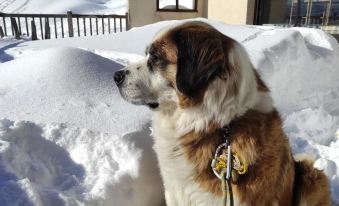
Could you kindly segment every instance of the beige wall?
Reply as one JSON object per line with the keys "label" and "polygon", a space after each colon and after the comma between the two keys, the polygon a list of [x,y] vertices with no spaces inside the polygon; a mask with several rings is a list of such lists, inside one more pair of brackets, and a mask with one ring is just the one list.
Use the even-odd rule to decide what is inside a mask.
{"label": "beige wall", "polygon": [[207,11],[207,0],[198,0],[198,12],[168,12],[156,11],[156,0],[129,0],[130,27],[135,27],[144,25],[164,20],[170,20],[183,19],[201,17],[206,17]]}
{"label": "beige wall", "polygon": [[209,19],[221,21],[230,24],[253,24],[254,14],[255,0],[208,0],[208,13],[207,15]]}

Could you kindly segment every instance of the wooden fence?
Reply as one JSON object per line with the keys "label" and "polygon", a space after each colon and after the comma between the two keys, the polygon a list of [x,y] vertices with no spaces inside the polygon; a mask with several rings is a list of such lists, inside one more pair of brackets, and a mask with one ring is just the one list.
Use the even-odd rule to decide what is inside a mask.
{"label": "wooden fence", "polygon": [[[42,39],[59,38],[79,36],[98,35],[100,34],[121,32],[128,30],[128,12],[124,15],[114,15],[116,14],[109,15],[75,14],[68,10],[67,14],[14,14],[0,13],[0,37],[9,36],[15,36],[15,38],[19,38],[23,36],[31,37],[32,40]],[[2,25],[1,22],[1,17],[2,19]]]}

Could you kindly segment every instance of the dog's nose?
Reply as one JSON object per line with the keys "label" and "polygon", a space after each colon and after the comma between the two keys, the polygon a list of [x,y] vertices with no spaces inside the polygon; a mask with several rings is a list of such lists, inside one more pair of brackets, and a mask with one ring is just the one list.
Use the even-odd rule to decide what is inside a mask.
{"label": "dog's nose", "polygon": [[125,74],[126,74],[125,70],[121,70],[116,72],[115,72],[114,76],[114,80],[118,86],[122,84],[124,82],[125,78]]}

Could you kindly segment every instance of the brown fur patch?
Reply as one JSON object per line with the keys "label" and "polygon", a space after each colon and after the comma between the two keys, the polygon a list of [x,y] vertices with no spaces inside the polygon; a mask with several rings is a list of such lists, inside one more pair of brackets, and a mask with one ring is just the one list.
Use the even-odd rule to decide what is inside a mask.
{"label": "brown fur patch", "polygon": [[179,102],[179,106],[184,109],[185,108],[193,107],[200,104],[202,102],[204,93],[202,92],[201,92],[198,94],[200,95],[195,98],[191,98],[184,95],[179,91],[177,89],[177,94]]}
{"label": "brown fur patch", "polygon": [[324,173],[318,170],[313,168],[313,162],[308,160],[299,161],[294,164],[296,164],[295,171],[296,171],[295,190],[294,205],[298,205],[317,206],[327,206],[331,204],[329,185],[328,181]]}
{"label": "brown fur patch", "polygon": [[177,63],[176,65],[177,57],[177,49],[174,45],[173,47],[173,42],[171,42],[170,38],[166,38],[164,37],[152,43],[151,49],[155,52],[161,55],[161,59],[163,59],[167,62],[165,68],[160,68],[159,71],[165,79],[169,82],[170,86],[174,88],[176,90],[179,101],[179,106],[182,108],[192,107],[196,105],[201,102],[202,96],[200,94],[198,98],[190,98],[184,95],[177,89],[176,85]]}
{"label": "brown fur patch", "polygon": [[[235,79],[235,75],[239,74],[238,68],[231,67],[228,57],[228,53],[234,44],[234,40],[224,35],[209,25],[201,22],[191,22],[172,29],[152,44],[150,49],[162,54],[162,58],[166,59],[169,63],[161,72],[163,75],[177,91],[179,101],[179,105],[183,108],[191,107],[200,104],[203,100],[204,94],[208,87],[210,82],[215,78],[220,78],[226,81],[231,81],[235,84],[229,88],[233,91],[229,91],[234,93],[237,89]],[[191,75],[196,73],[202,76],[205,75],[211,75],[211,78],[206,82],[194,90],[193,94],[189,95],[184,94],[184,92],[177,88],[178,82],[176,83],[179,63],[178,60],[183,53],[188,56],[183,57],[184,60],[189,59],[197,59],[197,64],[190,69],[193,71],[183,72],[187,75]],[[185,49],[187,46],[191,47],[188,55],[184,52],[179,52],[182,45],[178,45],[175,40],[177,35],[181,35],[179,39],[185,42]],[[216,69],[216,65],[218,70],[213,73],[209,74],[209,70]],[[189,70],[185,66],[182,70]],[[175,71],[173,71],[173,67],[176,67]],[[190,81],[184,81],[185,84]],[[201,77],[197,76],[198,80]],[[197,79],[193,84],[197,82]]]}
{"label": "brown fur patch", "polygon": [[154,52],[158,53],[161,58],[165,60],[170,64],[176,64],[177,58],[177,52],[176,47],[173,43],[173,42],[168,39],[162,38],[152,43],[150,50],[154,50]]}
{"label": "brown fur patch", "polygon": [[[247,162],[248,166],[248,173],[237,177],[237,181],[232,185],[234,194],[238,196],[242,202],[252,205],[271,205],[273,199],[279,202],[283,205],[291,205],[293,182],[294,175],[293,160],[288,141],[281,128],[281,119],[276,111],[266,114],[253,111],[249,111],[242,117],[231,123],[231,143],[233,152],[238,153],[243,160]],[[206,190],[218,196],[221,196],[220,182],[214,175],[210,167],[210,164],[217,146],[223,142],[221,135],[218,130],[214,130],[207,133],[199,133],[191,132],[182,137],[181,144],[189,161],[195,165],[195,180]]]}
{"label": "brown fur patch", "polygon": [[160,71],[160,72],[165,79],[170,83],[171,87],[175,88],[176,90],[176,64],[170,64],[172,65],[168,65],[166,69]]}

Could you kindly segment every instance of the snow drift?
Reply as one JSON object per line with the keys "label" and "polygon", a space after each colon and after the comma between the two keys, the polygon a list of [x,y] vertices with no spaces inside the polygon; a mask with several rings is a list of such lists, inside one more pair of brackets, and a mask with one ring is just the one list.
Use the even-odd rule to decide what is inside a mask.
{"label": "snow drift", "polygon": [[[73,126],[117,134],[125,132],[130,128],[138,128],[137,125],[142,126],[148,119],[145,108],[139,108],[135,106],[127,104],[120,96],[114,82],[113,78],[114,72],[122,68],[123,66],[108,59],[84,50],[73,48],[54,48],[37,52],[32,56],[28,56],[1,65],[0,74],[0,112],[3,117],[10,117],[16,119],[22,119],[47,123],[58,122],[67,123]],[[137,118],[129,119],[125,112],[131,112],[137,115]],[[130,122],[121,128],[120,122]]]}
{"label": "snow drift", "polygon": [[[162,200],[162,185],[159,175],[148,124],[149,119],[145,111],[123,102],[113,82],[113,73],[123,66],[110,60],[84,50],[72,48],[57,48],[39,52],[32,57],[27,57],[4,64],[0,70],[0,112],[2,117],[6,116],[15,119],[27,119],[46,124],[38,124],[31,122],[13,122],[5,119],[0,122],[0,172],[1,176],[0,193],[0,205],[20,205],[31,203],[31,205],[78,205],[82,203],[89,205],[159,205]],[[125,115],[128,111],[138,116],[132,119]],[[63,122],[58,124],[52,122]]]}
{"label": "snow drift", "polygon": [[143,206],[160,205],[162,198],[161,182],[159,178],[155,155],[151,147],[152,143],[147,130],[127,134],[123,136],[112,136],[86,129],[70,128],[63,124],[38,125],[30,122],[13,122],[5,119],[0,121],[0,149],[1,153],[0,166],[1,181],[0,188],[0,205],[40,205],[44,206],[55,205],[80,205],[84,203],[88,205],[139,205]]}
{"label": "snow drift", "polygon": [[[162,189],[155,157],[153,152],[149,126],[150,112],[144,107],[138,107],[125,103],[121,98],[112,80],[113,73],[124,65],[137,61],[154,34],[165,26],[181,23],[183,21],[168,21],[133,29],[125,33],[103,36],[20,43],[3,51],[14,59],[0,65],[0,117],[1,121],[0,132],[1,147],[0,152],[0,171],[1,175],[0,186],[1,194],[11,194],[7,191],[17,191],[21,198],[0,195],[0,205],[12,205],[13,201],[26,200],[35,205],[47,205],[54,200],[61,204],[78,205],[159,205],[162,197]],[[233,26],[207,20],[197,19],[209,22],[225,34],[241,42],[248,52],[253,63],[270,88],[276,105],[284,120],[284,127],[295,154],[304,153],[312,154],[315,159],[315,166],[324,170],[330,181],[334,204],[339,204],[339,135],[335,136],[339,131],[339,46],[335,40],[320,30],[312,29],[282,29],[271,27]],[[44,143],[36,145],[29,145],[38,140]],[[85,49],[65,48],[64,46],[80,47]],[[19,165],[25,165],[27,172],[23,171]],[[53,159],[53,151],[57,151],[57,157]],[[36,176],[41,176],[43,180],[36,180]],[[58,157],[66,160],[61,163]],[[17,152],[21,158],[14,157]],[[25,157],[26,152],[31,154]]]}

